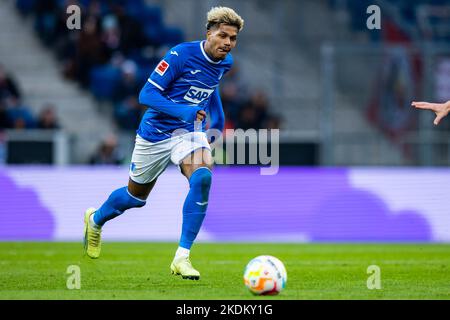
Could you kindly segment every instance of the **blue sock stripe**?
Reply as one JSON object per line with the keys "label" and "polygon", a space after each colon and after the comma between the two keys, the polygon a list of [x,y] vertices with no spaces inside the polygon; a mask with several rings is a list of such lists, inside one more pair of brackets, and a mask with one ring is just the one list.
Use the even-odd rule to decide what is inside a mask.
{"label": "blue sock stripe", "polygon": [[126,190],[129,196],[138,201],[143,203],[144,205],[146,204],[146,200],[143,200],[138,198],[134,196],[129,192],[128,187]]}

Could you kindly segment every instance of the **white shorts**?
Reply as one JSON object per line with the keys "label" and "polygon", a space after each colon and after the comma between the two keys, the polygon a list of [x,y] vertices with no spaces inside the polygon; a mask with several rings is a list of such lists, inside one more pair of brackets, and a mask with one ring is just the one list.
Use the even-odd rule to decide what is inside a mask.
{"label": "white shorts", "polygon": [[165,140],[153,143],[148,141],[136,134],[135,146],[132,155],[129,173],[130,178],[135,182],[141,184],[146,184],[151,182],[164,172],[171,160],[175,165],[179,166],[183,159],[197,149],[204,148],[211,150],[205,132],[190,132],[185,134],[174,136]]}

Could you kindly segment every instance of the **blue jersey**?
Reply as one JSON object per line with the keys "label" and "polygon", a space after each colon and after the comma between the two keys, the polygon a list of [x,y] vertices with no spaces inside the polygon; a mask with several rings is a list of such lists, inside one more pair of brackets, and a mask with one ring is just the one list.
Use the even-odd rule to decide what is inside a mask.
{"label": "blue jersey", "polygon": [[[137,132],[141,137],[151,142],[156,142],[170,138],[173,131],[179,129],[184,129],[190,132],[194,131],[194,122],[197,111],[202,110],[209,112],[210,105],[221,105],[218,90],[219,80],[232,67],[233,59],[229,52],[224,60],[214,61],[207,55],[204,49],[204,41],[195,41],[180,44],[170,49],[151,74],[147,82],[141,91],[139,101],[149,107],[143,117]],[[202,124],[202,130],[205,131],[206,119]]]}

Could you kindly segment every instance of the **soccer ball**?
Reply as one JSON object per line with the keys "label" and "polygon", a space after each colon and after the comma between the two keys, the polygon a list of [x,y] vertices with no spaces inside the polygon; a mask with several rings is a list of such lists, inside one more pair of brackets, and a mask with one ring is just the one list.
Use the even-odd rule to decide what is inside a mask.
{"label": "soccer ball", "polygon": [[287,280],[287,275],[286,270],[282,262],[278,259],[272,256],[266,255],[262,255],[251,260],[247,265],[244,272],[244,284],[254,295],[275,295],[281,292],[285,287]]}

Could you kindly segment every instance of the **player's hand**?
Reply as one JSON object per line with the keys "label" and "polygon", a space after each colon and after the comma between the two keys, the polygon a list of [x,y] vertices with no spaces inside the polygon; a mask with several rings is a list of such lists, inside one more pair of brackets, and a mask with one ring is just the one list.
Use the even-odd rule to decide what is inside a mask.
{"label": "player's hand", "polygon": [[431,111],[435,112],[436,116],[435,120],[434,121],[434,125],[438,125],[441,120],[446,116],[447,116],[450,110],[450,102],[442,103],[434,103],[422,102],[418,102],[412,101],[411,105],[419,109],[431,110]]}
{"label": "player's hand", "polygon": [[199,110],[196,115],[196,121],[203,121],[206,117],[206,112],[203,110]]}

